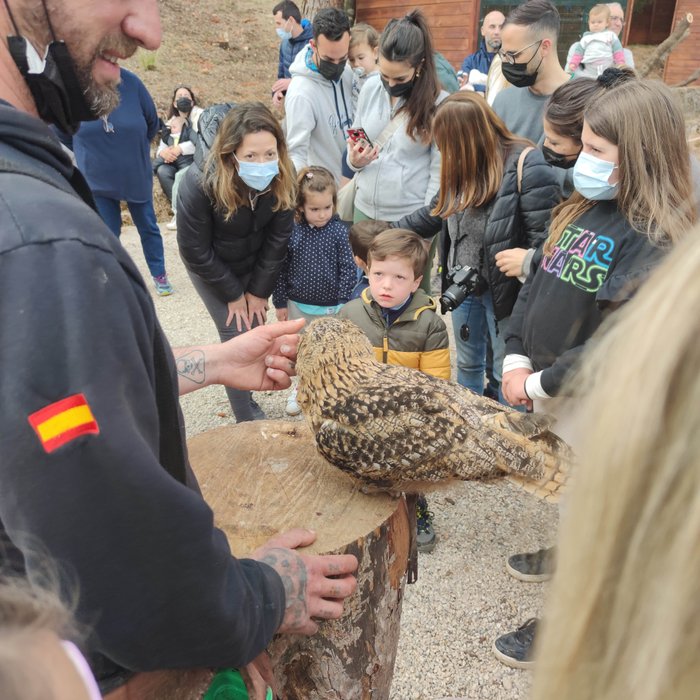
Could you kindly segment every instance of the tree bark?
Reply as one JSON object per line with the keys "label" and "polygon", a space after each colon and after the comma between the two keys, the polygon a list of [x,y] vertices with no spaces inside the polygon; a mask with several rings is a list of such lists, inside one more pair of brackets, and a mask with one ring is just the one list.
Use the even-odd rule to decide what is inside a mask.
{"label": "tree bark", "polygon": [[682,41],[689,36],[690,32],[689,28],[693,21],[693,15],[689,12],[686,16],[680,19],[673,32],[655,50],[638,72],[639,77],[644,78],[657,67],[662,67],[669,53]]}
{"label": "tree bark", "polygon": [[397,648],[408,551],[409,531],[405,502],[385,494],[362,495],[349,477],[327,463],[318,453],[308,426],[299,422],[258,421],[229,426],[196,436],[189,443],[190,458],[206,500],[213,509],[216,523],[227,533],[234,554],[243,557],[272,536],[291,527],[312,527],[319,535],[307,553],[354,553],[359,561],[357,592],[347,600],[342,619],[322,622],[320,631],[312,637],[280,635],[269,646],[278,691],[284,700],[388,700]]}
{"label": "tree bark", "polygon": [[317,11],[324,8],[333,7],[344,9],[345,0],[303,0],[300,5],[301,16],[312,20]]}

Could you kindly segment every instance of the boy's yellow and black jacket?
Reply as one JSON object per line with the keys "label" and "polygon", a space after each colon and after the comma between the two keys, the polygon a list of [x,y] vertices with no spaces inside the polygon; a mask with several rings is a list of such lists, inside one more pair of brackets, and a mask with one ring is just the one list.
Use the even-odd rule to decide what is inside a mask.
{"label": "boy's yellow and black jacket", "polygon": [[345,304],[339,312],[339,316],[352,321],[362,329],[372,344],[377,360],[384,363],[419,369],[428,374],[449,380],[451,371],[448,333],[445,324],[435,313],[436,305],[435,301],[420,289],[415,292],[408,306],[391,325],[387,325],[382,309],[372,298],[369,288],[366,288],[360,297]]}

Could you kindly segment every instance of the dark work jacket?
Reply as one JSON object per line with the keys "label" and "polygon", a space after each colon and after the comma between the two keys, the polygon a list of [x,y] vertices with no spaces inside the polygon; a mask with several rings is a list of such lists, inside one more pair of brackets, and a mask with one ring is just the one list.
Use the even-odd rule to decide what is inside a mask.
{"label": "dark work jacket", "polygon": [[278,68],[278,79],[287,78],[292,78],[289,68],[297,54],[303,49],[313,37],[313,32],[311,22],[307,19],[302,19],[301,24],[303,31],[296,37],[292,37],[282,40],[280,46]]}
{"label": "dark work jacket", "polygon": [[[492,294],[496,319],[501,320],[509,316],[519,292],[521,285],[517,278],[504,276],[495,264],[495,253],[514,247],[535,248],[546,238],[551,209],[560,201],[560,191],[553,168],[546,163],[540,151],[536,148],[525,156],[522,179],[522,192],[518,192],[517,181],[517,161],[522,148],[506,159],[503,179],[486,226],[484,237],[484,256],[487,281]],[[428,238],[440,232],[440,257],[442,272],[443,292],[446,286],[445,279],[449,269],[451,241],[445,219],[429,214],[438,201],[439,193],[430,204],[390,225],[395,228],[406,228]]]}
{"label": "dark work jacket", "polygon": [[275,199],[271,192],[261,193],[252,209],[250,205],[240,207],[228,222],[204,189],[202,166],[195,153],[195,163],[186,172],[179,186],[177,208],[177,239],[181,256],[188,270],[210,286],[223,302],[234,301],[246,292],[261,298],[268,298],[272,293],[286,257],[293,226],[293,210],[273,211]]}
{"label": "dark work jacket", "polygon": [[[48,558],[66,576],[62,586],[78,598],[76,618],[91,631],[86,646],[100,679],[125,668],[132,671],[244,664],[265,648],[283,619],[286,598],[280,577],[266,564],[232,557],[225,534],[213,525],[213,513],[202,498],[187,460],[183,428],[177,403],[178,385],[173,355],[158,322],[149,290],[125,250],[92,208],[87,184],[44,123],[0,101],[0,319],[0,363],[13,370],[0,374],[0,541],[8,538],[15,548],[0,547],[0,570],[8,554],[17,562],[24,560],[29,576],[41,574]],[[76,399],[88,406],[94,420],[81,419],[79,432],[60,433],[64,439],[53,442],[34,425]],[[162,458],[166,445],[179,441],[179,457],[167,470]]]}

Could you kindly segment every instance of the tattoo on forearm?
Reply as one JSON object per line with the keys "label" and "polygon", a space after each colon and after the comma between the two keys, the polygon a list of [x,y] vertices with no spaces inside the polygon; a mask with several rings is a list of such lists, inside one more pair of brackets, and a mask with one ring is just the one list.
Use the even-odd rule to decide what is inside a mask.
{"label": "tattoo on forearm", "polygon": [[206,376],[205,373],[205,353],[201,350],[193,350],[176,358],[176,365],[178,374],[183,377],[197,384],[204,384]]}

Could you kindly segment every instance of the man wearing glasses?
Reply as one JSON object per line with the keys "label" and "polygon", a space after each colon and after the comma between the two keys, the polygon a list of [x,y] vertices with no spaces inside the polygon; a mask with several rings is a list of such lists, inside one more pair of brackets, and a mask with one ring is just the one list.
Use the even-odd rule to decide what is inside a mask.
{"label": "man wearing glasses", "polygon": [[557,57],[557,41],[561,21],[557,9],[547,0],[529,0],[513,10],[507,18],[502,31],[502,44],[499,52],[502,62],[502,73],[512,87],[502,91],[495,98],[493,108],[513,133],[539,144],[543,139],[542,114],[546,103],[552,93],[570,78],[562,68]]}

